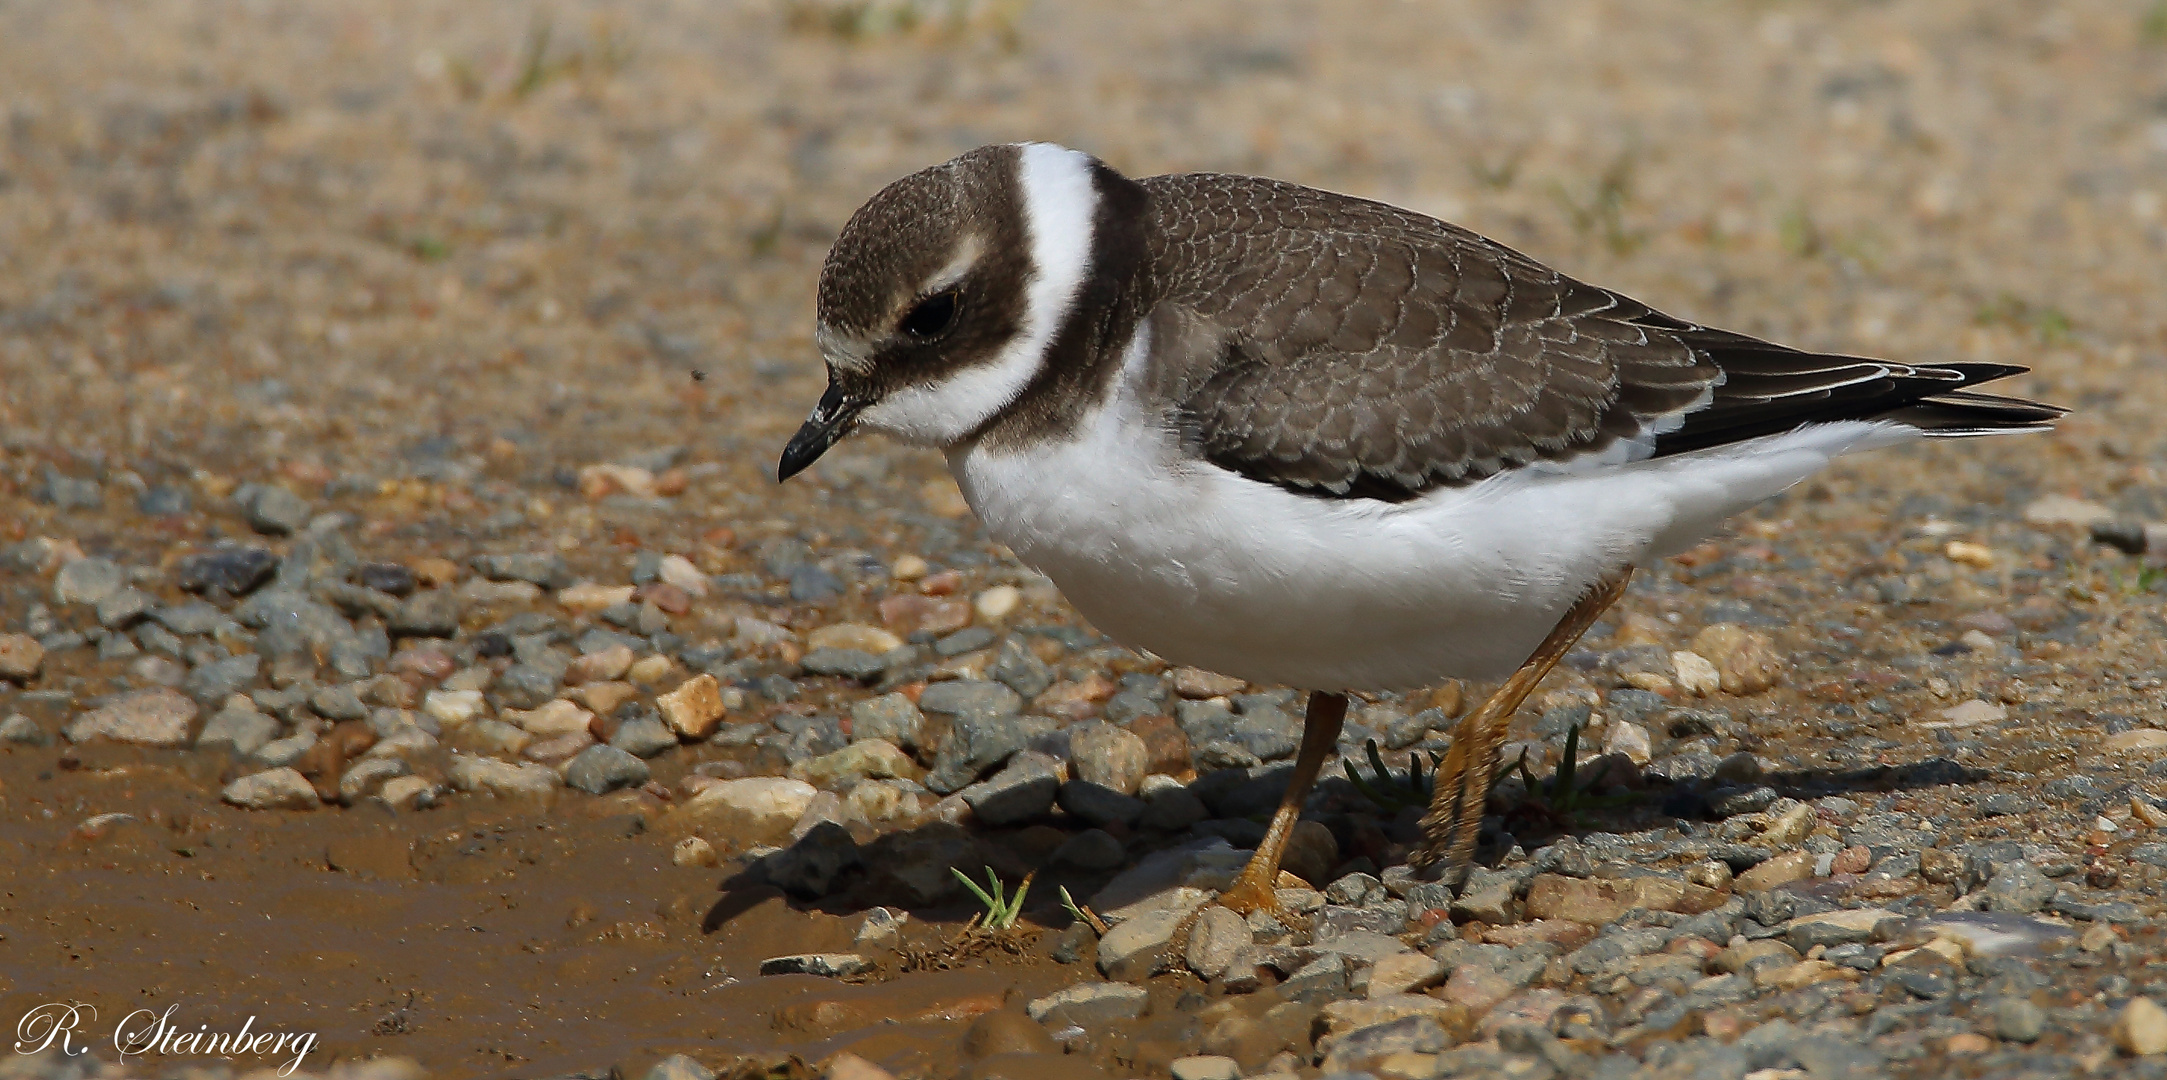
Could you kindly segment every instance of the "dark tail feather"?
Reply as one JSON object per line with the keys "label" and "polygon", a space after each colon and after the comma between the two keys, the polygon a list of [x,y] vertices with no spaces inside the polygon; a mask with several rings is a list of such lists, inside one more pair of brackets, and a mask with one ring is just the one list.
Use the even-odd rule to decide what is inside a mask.
{"label": "dark tail feather", "polygon": [[1656,438],[1656,456],[1682,453],[1787,432],[1807,424],[1852,420],[1887,420],[1912,425],[1934,437],[1956,437],[2046,430],[2068,410],[2055,405],[1974,392],[1969,387],[2029,371],[2022,366],[1991,363],[1957,363],[1927,366],[1893,365],[1863,358],[1804,354],[1759,342],[1737,346],[1726,341],[1708,351],[1730,378],[1715,388],[1712,402],[1687,416],[1679,428]]}
{"label": "dark tail feather", "polygon": [[1922,399],[1915,403],[1883,414],[1879,418],[1912,425],[1935,437],[1961,437],[2046,430],[2069,410],[2062,407],[2022,399],[1965,391],[1955,391]]}

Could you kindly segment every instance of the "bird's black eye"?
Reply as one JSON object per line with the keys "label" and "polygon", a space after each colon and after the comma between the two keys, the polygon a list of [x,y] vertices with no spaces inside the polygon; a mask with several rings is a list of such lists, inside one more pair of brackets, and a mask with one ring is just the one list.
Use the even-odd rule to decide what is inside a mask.
{"label": "bird's black eye", "polygon": [[901,328],[909,336],[922,340],[928,340],[940,336],[951,328],[959,312],[960,298],[956,290],[948,290],[921,301],[902,319]]}

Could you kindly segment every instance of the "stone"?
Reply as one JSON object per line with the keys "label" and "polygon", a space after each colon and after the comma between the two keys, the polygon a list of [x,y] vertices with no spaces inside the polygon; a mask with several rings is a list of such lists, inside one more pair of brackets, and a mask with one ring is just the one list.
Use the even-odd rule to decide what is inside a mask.
{"label": "stone", "polygon": [[1173,671],[1173,689],[1176,694],[1184,699],[1201,700],[1229,696],[1241,692],[1247,685],[1244,679],[1221,675],[1190,667],[1180,667]]}
{"label": "stone", "polygon": [[[1200,889],[1178,887],[1122,911],[1123,917],[1099,940],[1098,963],[1102,973],[1113,974],[1153,959],[1170,941],[1191,913],[1205,902],[1209,894]],[[1110,912],[1094,903],[1094,908],[1111,921]]]}
{"label": "stone", "polygon": [[1736,877],[1734,885],[1738,892],[1762,892],[1803,879],[1811,875],[1815,859],[1814,852],[1800,850],[1789,852],[1767,859]]}
{"label": "stone", "polygon": [[55,576],[53,591],[55,602],[63,604],[78,603],[94,605],[126,586],[125,574],[118,565],[104,558],[86,557],[67,562]]}
{"label": "stone", "polygon": [[250,709],[227,708],[212,716],[197,736],[194,745],[197,750],[222,750],[240,756],[250,755],[277,736],[280,726],[276,719]]}
{"label": "stone", "polygon": [[2117,1047],[2127,1054],[2134,1056],[2153,1056],[2167,1053],[2167,1009],[2163,1009],[2148,997],[2139,996],[2131,998],[2116,1018],[2111,1029],[2111,1035]]}
{"label": "stone", "polygon": [[2101,744],[2104,750],[2111,753],[2154,754],[2167,749],[2167,731],[2155,728],[2138,728],[2108,736]]}
{"label": "stone", "polygon": [[1003,684],[989,681],[957,680],[930,684],[920,696],[916,706],[922,711],[950,715],[959,719],[980,720],[996,719],[1012,715],[1021,710],[1022,698]]}
{"label": "stone", "polygon": [[685,867],[712,867],[720,864],[720,856],[709,841],[701,837],[693,836],[679,841],[672,849],[672,861],[674,865]]}
{"label": "stone", "polygon": [[132,626],[147,616],[156,606],[156,600],[148,593],[130,586],[110,594],[95,605],[95,614],[99,625],[111,629],[122,629]]}
{"label": "stone", "polygon": [[221,793],[223,801],[243,808],[263,810],[274,809],[306,810],[315,808],[321,801],[315,788],[308,778],[293,768],[286,767],[268,770],[237,779],[225,786]]}
{"label": "stone", "polygon": [[197,703],[169,689],[158,688],[126,694],[102,707],[79,715],[63,727],[62,734],[72,743],[101,737],[120,742],[162,747],[180,747],[188,744],[191,724],[199,713]]}
{"label": "stone", "polygon": [[1187,965],[1200,977],[1210,981],[1224,974],[1237,955],[1252,944],[1253,937],[1247,922],[1243,917],[1224,907],[1213,905],[1201,908],[1191,929],[1185,952]]}
{"label": "stone", "polygon": [[762,961],[758,971],[762,976],[800,974],[831,978],[846,978],[872,970],[873,963],[863,956],[855,953],[816,953],[773,957]]}
{"label": "stone", "polygon": [[387,621],[387,629],[392,635],[411,637],[451,638],[459,633],[461,611],[460,602],[451,590],[433,589],[417,592],[403,600]]}
{"label": "stone", "polygon": [[462,754],[453,754],[448,769],[448,780],[453,787],[463,791],[484,792],[501,797],[537,797],[551,795],[563,782],[556,770],[537,764],[508,762]]}
{"label": "stone", "polygon": [[1721,689],[1721,674],[1709,660],[1697,653],[1685,650],[1672,652],[1670,659],[1674,673],[1673,678],[1678,688],[1695,696],[1708,696]]}
{"label": "stone", "polygon": [[1111,789],[1123,795],[1136,794],[1149,766],[1149,749],[1141,737],[1125,729],[1103,721],[1089,721],[1069,728],[1072,769],[1077,779]]}
{"label": "stone", "polygon": [[546,738],[589,731],[594,718],[588,711],[565,699],[553,699],[532,710],[505,710],[503,718],[538,738]]}
{"label": "stone", "polygon": [[1844,909],[1795,917],[1784,924],[1785,937],[1789,944],[1802,954],[1817,946],[1830,947],[1875,941],[1877,927],[1884,921],[1899,918],[1887,910],[1875,908]]}
{"label": "stone", "polygon": [[1943,721],[1940,727],[1969,727],[2000,722],[2007,717],[2007,708],[1975,698],[1941,710],[1939,714]]}
{"label": "stone", "polygon": [[567,666],[563,679],[565,685],[574,686],[619,680],[635,661],[634,651],[619,641],[596,650],[584,653]]}
{"label": "stone", "polygon": [[924,722],[922,713],[909,697],[900,693],[891,693],[853,703],[850,708],[853,740],[874,739],[885,741],[905,750],[915,750],[921,743]]}
{"label": "stone", "polygon": [[39,674],[46,649],[35,639],[25,634],[11,633],[0,636],[0,678],[17,682],[28,682]]}
{"label": "stone", "polygon": [[806,634],[805,643],[809,650],[832,649],[855,651],[880,656],[903,646],[904,642],[900,637],[880,627],[858,623],[841,623],[818,628]]}
{"label": "stone", "polygon": [[[1029,745],[1032,739],[1055,730],[1055,722],[1049,718],[1011,715],[999,716],[957,715],[951,720],[950,729],[935,751],[933,766],[923,781],[929,791],[944,795],[958,791]],[[1013,693],[1001,686],[1003,693]]]}
{"label": "stone", "polygon": [[799,663],[808,674],[837,676],[867,683],[876,682],[886,670],[886,662],[878,655],[857,650],[825,648],[808,651]]}
{"label": "stone", "polygon": [[665,722],[682,737],[695,740],[703,739],[712,734],[723,718],[725,711],[719,683],[713,675],[703,673],[688,680],[676,689],[656,698],[656,706]]}
{"label": "stone", "polygon": [[37,723],[20,714],[12,714],[0,720],[0,743],[15,745],[44,746],[49,740],[47,734]]}
{"label": "stone", "polygon": [[579,752],[565,766],[563,777],[566,786],[597,795],[646,783],[650,776],[650,769],[640,758],[619,748],[607,745],[593,745]]}
{"label": "stone", "polygon": [[[1707,659],[1717,671],[1719,687],[1726,695],[1750,695],[1765,691],[1776,685],[1783,677],[1787,666],[1767,636],[1734,623],[1725,622],[1708,626],[1695,636],[1690,645],[1691,652]],[[1681,680],[1685,677],[1681,666]]]}
{"label": "stone", "polygon": [[1241,1075],[1240,1064],[1233,1058],[1220,1055],[1194,1055],[1174,1059],[1168,1066],[1173,1080],[1237,1080]]}
{"label": "stone", "polygon": [[459,726],[484,715],[486,708],[485,696],[478,690],[439,690],[430,691],[423,700],[422,711],[446,727]]}
{"label": "stone", "polygon": [[2036,1042],[2045,1033],[2047,1018],[2044,1010],[2029,1000],[2021,997],[2008,996],[1997,999],[1987,1006],[1986,1013],[1998,1038],[2014,1042],[2029,1043]]}
{"label": "stone", "polygon": [[1434,1062],[1434,1055],[1451,1047],[1455,1040],[1434,1017],[1417,1015],[1360,1028],[1319,1042],[1324,1052],[1321,1068],[1326,1075],[1364,1074],[1374,1069],[1382,1069],[1384,1062],[1399,1060]]}
{"label": "stone", "polygon": [[715,1073],[690,1056],[682,1054],[674,1054],[654,1064],[643,1076],[643,1080],[715,1080]]}
{"label": "stone", "polygon": [[819,792],[813,786],[802,781],[775,777],[753,777],[715,782],[704,787],[679,807],[677,812],[693,820],[712,823],[722,835],[745,844],[771,843],[786,834]]}
{"label": "stone", "polygon": [[620,724],[609,740],[609,745],[640,758],[653,758],[679,745],[678,735],[653,715],[641,714]]}
{"label": "stone", "polygon": [[796,763],[789,768],[788,775],[823,789],[840,791],[847,790],[863,779],[916,779],[921,771],[910,757],[891,743],[876,738],[855,742],[837,751]]}
{"label": "stone", "polygon": [[1173,781],[1169,786],[1161,788],[1146,797],[1145,809],[1138,822],[1143,827],[1169,832],[1180,832],[1209,817],[1208,807],[1184,786]]}
{"label": "stone", "polygon": [[997,826],[1018,824],[1043,815],[1051,809],[1061,786],[1058,762],[1046,755],[1025,751],[1013,756],[1007,765],[987,780],[964,787],[959,794],[970,806],[975,819],[983,824]]}
{"label": "stone", "polygon": [[514,581],[525,582],[542,589],[560,589],[572,583],[573,579],[565,562],[560,556],[548,553],[526,553],[522,554],[497,554],[476,556],[470,563],[478,573],[492,581]]}
{"label": "stone", "polygon": [[376,793],[376,799],[395,809],[420,809],[435,805],[442,797],[442,789],[429,780],[418,776],[406,775],[396,777],[384,782]]}
{"label": "stone", "polygon": [[341,802],[350,805],[377,792],[391,780],[408,774],[410,770],[406,762],[396,757],[370,757],[351,765],[339,778],[338,791]]}
{"label": "stone", "polygon": [[1629,721],[1611,721],[1605,733],[1602,748],[1604,754],[1620,754],[1637,765],[1646,766],[1652,761],[1653,752],[1651,736],[1647,729]]}
{"label": "stone", "polygon": [[1986,910],[2026,915],[2042,910],[2055,895],[2055,884],[2027,861],[2020,859],[2001,864],[1981,891]]}
{"label": "stone", "polygon": [[241,508],[250,526],[260,533],[271,535],[290,535],[300,531],[307,526],[314,512],[310,504],[292,491],[273,485],[253,485],[252,497],[244,501]]}
{"label": "stone", "polygon": [[1601,926],[1616,921],[1633,909],[1669,911],[1685,914],[1699,914],[1717,909],[1726,898],[1716,890],[1666,876],[1613,879],[1575,878],[1546,873],[1530,879],[1524,910],[1531,919],[1564,919]]}
{"label": "stone", "polygon": [[1024,1009],[1031,1018],[1050,1027],[1071,1024],[1085,1028],[1100,1027],[1140,1016],[1149,998],[1149,993],[1144,987],[1121,982],[1097,982],[1072,986],[1029,1002]]}
{"label": "stone", "polygon": [[1368,998],[1375,999],[1424,990],[1441,980],[1447,974],[1444,966],[1438,960],[1419,952],[1403,951],[1376,958],[1371,964],[1361,988]]}
{"label": "stone", "polygon": [[256,680],[262,664],[262,656],[251,653],[226,657],[194,667],[183,682],[182,690],[197,701],[206,705],[222,701]]}

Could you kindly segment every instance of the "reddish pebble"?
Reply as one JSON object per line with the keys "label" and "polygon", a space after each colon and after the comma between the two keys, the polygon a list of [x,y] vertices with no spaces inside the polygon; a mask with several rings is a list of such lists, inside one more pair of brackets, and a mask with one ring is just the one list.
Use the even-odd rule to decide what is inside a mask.
{"label": "reddish pebble", "polygon": [[639,595],[642,600],[653,604],[659,609],[669,614],[678,615],[688,612],[691,607],[691,596],[676,586],[665,583],[657,583],[645,587]]}
{"label": "reddish pebble", "polygon": [[959,571],[945,570],[926,577],[919,582],[920,592],[928,596],[943,596],[952,594],[962,587],[963,579]]}
{"label": "reddish pebble", "polygon": [[450,656],[435,648],[416,648],[402,651],[391,658],[389,665],[391,671],[417,675],[428,680],[441,680],[452,674],[456,668],[456,664]]}
{"label": "reddish pebble", "polygon": [[967,627],[972,619],[969,604],[959,600],[947,601],[904,594],[890,596],[880,601],[879,610],[883,624],[890,630],[905,635],[922,630],[938,634],[945,634]]}
{"label": "reddish pebble", "polygon": [[1843,849],[1835,855],[1832,865],[1832,874],[1856,874],[1865,872],[1872,863],[1871,849],[1863,846],[1852,846]]}

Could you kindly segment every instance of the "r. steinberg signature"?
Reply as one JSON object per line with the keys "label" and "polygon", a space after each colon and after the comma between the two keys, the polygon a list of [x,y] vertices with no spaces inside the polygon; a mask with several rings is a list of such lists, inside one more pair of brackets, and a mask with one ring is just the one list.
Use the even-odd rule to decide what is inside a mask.
{"label": "r. steinberg signature", "polygon": [[[251,1015],[234,1031],[213,1031],[207,1023],[190,1032],[173,1018],[177,1005],[168,1005],[162,1013],[142,1008],[125,1016],[113,1030],[112,1043],[123,1059],[133,1056],[209,1056],[232,1059],[246,1056],[280,1058],[292,1054],[277,1071],[279,1076],[291,1076],[317,1044],[317,1034],[251,1030],[257,1019]],[[85,1004],[57,1002],[36,1006],[18,1021],[14,1050],[19,1054],[33,1054],[56,1048],[65,1056],[77,1056],[90,1050],[91,1038],[86,1029],[97,1023],[96,1008]]]}

